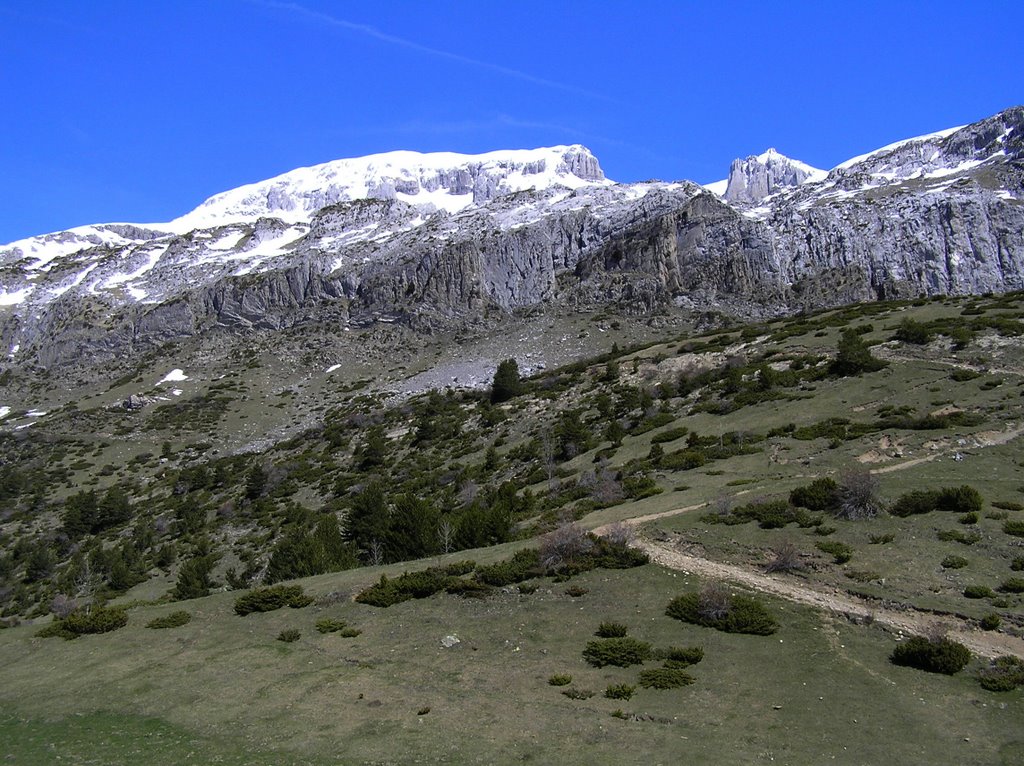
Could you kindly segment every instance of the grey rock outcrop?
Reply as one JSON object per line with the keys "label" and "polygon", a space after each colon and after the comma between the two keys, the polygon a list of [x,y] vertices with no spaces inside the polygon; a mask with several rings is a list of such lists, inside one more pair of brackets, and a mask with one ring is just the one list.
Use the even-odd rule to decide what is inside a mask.
{"label": "grey rock outcrop", "polygon": [[[398,322],[424,332],[502,312],[549,304],[564,309],[590,309],[613,302],[619,310],[641,314],[675,309],[727,312],[758,317],[861,300],[943,293],[957,294],[1024,289],[1024,108],[1015,108],[959,130],[909,141],[838,166],[827,174],[772,153],[734,163],[724,201],[692,183],[607,184],[596,158],[580,146],[525,162],[490,161],[414,174],[382,173],[372,198],[342,200],[328,190],[304,188],[301,205],[330,200],[301,222],[263,213],[178,234],[122,225],[90,227],[40,238],[39,246],[64,248],[41,267],[29,244],[0,251],[0,290],[16,297],[0,308],[0,340],[21,359],[47,367],[135,353],[177,339],[218,333],[277,332],[304,323],[336,328]],[[450,212],[396,198],[420,191],[465,195],[466,207]],[[504,182],[515,174],[518,191],[509,194]],[[566,173],[587,184],[569,190]]]}
{"label": "grey rock outcrop", "polygon": [[724,198],[731,202],[755,203],[784,189],[795,187],[810,179],[825,175],[824,172],[790,159],[770,148],[764,154],[735,160],[731,164]]}

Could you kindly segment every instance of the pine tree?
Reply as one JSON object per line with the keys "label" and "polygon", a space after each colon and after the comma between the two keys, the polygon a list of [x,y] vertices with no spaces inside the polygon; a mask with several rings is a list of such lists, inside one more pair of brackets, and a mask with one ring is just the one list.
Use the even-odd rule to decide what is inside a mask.
{"label": "pine tree", "polygon": [[176,600],[183,600],[208,596],[213,585],[210,575],[216,563],[216,556],[211,554],[204,556],[197,556],[183,563],[180,569],[173,595]]}
{"label": "pine tree", "polygon": [[843,331],[837,347],[837,356],[830,366],[830,372],[839,377],[858,375],[862,373],[876,371],[886,367],[887,363],[872,356],[870,349],[864,342],[861,336],[853,328],[847,328]]}
{"label": "pine tree", "polygon": [[493,379],[490,398],[492,403],[498,403],[506,401],[522,393],[523,389],[517,362],[513,359],[506,359],[499,364]]}

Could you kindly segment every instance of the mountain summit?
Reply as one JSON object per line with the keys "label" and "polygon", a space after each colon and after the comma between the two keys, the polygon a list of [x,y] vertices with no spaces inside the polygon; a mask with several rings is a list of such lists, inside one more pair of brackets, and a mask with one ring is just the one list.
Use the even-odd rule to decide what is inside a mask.
{"label": "mountain summit", "polygon": [[168,228],[180,233],[221,224],[255,221],[258,217],[271,216],[291,223],[308,222],[317,211],[331,204],[361,199],[398,200],[419,208],[427,214],[440,210],[453,213],[511,192],[560,186],[574,189],[587,185],[605,185],[613,183],[605,178],[597,159],[585,146],[573,145],[524,150],[508,150],[472,155],[445,152],[433,153],[397,151],[335,161],[291,171],[267,180],[247,185],[213,196],[189,213],[165,225],[154,224],[152,228]]}
{"label": "mountain summit", "polygon": [[734,160],[731,166],[724,194],[725,199],[731,202],[742,202],[755,203],[783,189],[794,187],[809,181],[813,182],[822,180],[827,176],[827,172],[782,155],[772,147],[760,155]]}
{"label": "mountain summit", "polygon": [[746,318],[879,298],[1011,291],[1024,288],[1023,206],[1024,108],[1016,107],[971,125],[900,142],[840,164],[827,173],[771,150],[732,163],[728,180],[705,188],[687,181],[618,184],[606,179],[596,158],[581,145],[473,154],[394,152],[325,163],[218,194],[177,220],[163,224],[101,224],[22,240],[0,248],[0,347],[15,364],[51,365],[107,359],[172,341],[223,332],[276,332],[299,325],[365,328],[385,321],[428,332],[546,305],[569,311],[611,310],[637,315],[711,311]]}

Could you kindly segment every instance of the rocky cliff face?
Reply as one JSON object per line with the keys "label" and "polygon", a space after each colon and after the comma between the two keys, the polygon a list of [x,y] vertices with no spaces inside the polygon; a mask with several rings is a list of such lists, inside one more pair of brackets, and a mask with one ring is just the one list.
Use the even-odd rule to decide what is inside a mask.
{"label": "rocky cliff face", "polygon": [[760,155],[734,160],[731,166],[724,196],[729,202],[754,203],[783,190],[798,186],[808,181],[818,181],[823,179],[828,173],[791,159],[771,148]]}
{"label": "rocky cliff face", "polygon": [[493,310],[510,311],[547,303],[566,308],[589,308],[613,302],[623,311],[718,310],[760,315],[882,297],[1024,289],[1024,108],[1016,108],[964,128],[905,141],[842,164],[826,174],[772,152],[734,163],[723,199],[692,183],[613,184],[605,179],[595,157],[579,146],[468,157],[403,153],[329,163],[219,195],[170,225],[98,225],[40,237],[0,248],[0,342],[11,363],[33,362],[50,366],[131,353],[169,340],[214,332],[278,331],[297,324],[317,322],[340,328],[398,321],[425,331]]}

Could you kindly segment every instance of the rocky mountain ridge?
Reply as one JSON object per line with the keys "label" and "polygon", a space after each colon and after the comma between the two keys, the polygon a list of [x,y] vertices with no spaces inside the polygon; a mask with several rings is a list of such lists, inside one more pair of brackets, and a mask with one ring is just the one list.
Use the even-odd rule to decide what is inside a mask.
{"label": "rocky mountain ridge", "polygon": [[606,180],[594,155],[580,146],[470,156],[399,153],[328,163],[220,194],[168,225],[104,224],[38,237],[0,248],[0,343],[11,363],[59,364],[93,361],[143,350],[170,340],[213,332],[275,331],[306,322],[331,322],[340,328],[395,321],[426,331],[497,309],[506,312],[542,305],[584,310],[612,304],[625,313],[716,310],[750,317],[881,297],[1013,290],[1024,288],[1024,108],[1017,107],[966,127],[903,141],[841,164],[826,174],[773,152],[735,162],[721,197],[691,182],[619,184]]}

